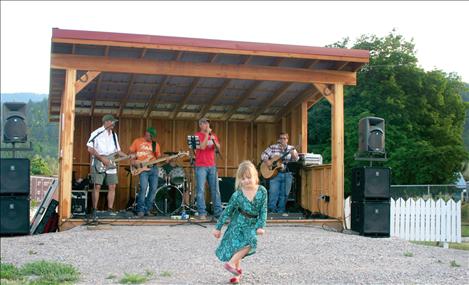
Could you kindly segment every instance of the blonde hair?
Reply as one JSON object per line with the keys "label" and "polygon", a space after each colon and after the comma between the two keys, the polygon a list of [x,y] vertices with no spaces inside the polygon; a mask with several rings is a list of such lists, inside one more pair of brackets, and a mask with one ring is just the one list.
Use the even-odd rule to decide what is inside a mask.
{"label": "blonde hair", "polygon": [[246,176],[254,178],[256,186],[257,185],[259,184],[259,177],[258,172],[255,166],[251,161],[247,160],[241,162],[237,170],[235,184],[235,189],[238,190],[240,186],[241,181],[244,176]]}

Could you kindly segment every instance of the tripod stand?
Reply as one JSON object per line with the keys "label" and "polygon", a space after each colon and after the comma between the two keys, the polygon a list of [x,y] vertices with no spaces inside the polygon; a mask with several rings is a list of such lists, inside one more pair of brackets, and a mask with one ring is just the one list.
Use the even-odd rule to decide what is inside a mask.
{"label": "tripod stand", "polygon": [[188,135],[187,138],[187,143],[190,149],[191,149],[190,154],[190,172],[188,186],[185,190],[183,194],[182,205],[182,213],[188,213],[186,221],[188,222],[174,225],[170,225],[173,226],[188,224],[194,224],[206,228],[206,226],[198,222],[191,221],[191,212],[195,212],[195,209],[191,208],[185,201],[185,195],[189,190],[189,199],[188,203],[190,204],[192,199],[193,181],[193,176],[195,172],[194,170],[195,166],[195,150],[198,144],[200,146],[200,141],[199,137]]}

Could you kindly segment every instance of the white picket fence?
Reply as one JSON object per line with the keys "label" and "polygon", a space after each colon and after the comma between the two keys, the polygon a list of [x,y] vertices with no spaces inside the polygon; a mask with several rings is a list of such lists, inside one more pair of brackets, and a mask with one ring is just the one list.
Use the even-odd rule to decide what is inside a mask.
{"label": "white picket fence", "polygon": [[[407,240],[420,241],[461,242],[461,201],[455,202],[452,199],[445,203],[441,198],[436,201],[431,199],[427,200],[420,199],[416,200],[410,198],[407,200],[400,198],[396,200],[391,198],[390,205],[390,236],[397,237]],[[344,211],[346,219],[346,227],[350,229],[351,210],[350,209],[350,196],[345,200],[344,207]]]}
{"label": "white picket fence", "polygon": [[415,201],[410,197],[407,201],[400,198],[396,200],[391,199],[390,208],[390,235],[408,240],[423,241],[461,242],[461,201],[455,202],[452,199],[445,203],[441,198],[436,201],[429,199],[427,200],[419,199]]}

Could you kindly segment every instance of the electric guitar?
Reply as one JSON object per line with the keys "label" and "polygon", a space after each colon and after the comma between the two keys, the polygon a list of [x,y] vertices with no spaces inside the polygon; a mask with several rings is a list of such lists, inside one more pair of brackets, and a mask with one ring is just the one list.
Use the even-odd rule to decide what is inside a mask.
{"label": "electric guitar", "polygon": [[[265,179],[269,179],[275,177],[278,173],[279,170],[282,166],[282,161],[292,150],[296,149],[299,145],[295,147],[294,148],[284,152],[282,155],[276,155],[272,156],[272,158],[267,161],[263,161],[260,167],[260,170],[261,174]],[[272,163],[269,167],[268,162]]]}
{"label": "electric guitar", "polygon": [[99,173],[103,173],[107,171],[108,170],[117,168],[117,167],[116,163],[122,160],[130,159],[135,158],[135,155],[128,155],[123,157],[115,158],[116,154],[118,153],[114,153],[107,156],[106,157],[110,162],[109,166],[104,165],[104,163],[95,157],[94,158],[94,166],[98,174]]}
{"label": "electric guitar", "polygon": [[153,160],[152,160],[145,162],[140,162],[135,164],[131,164],[130,169],[131,174],[134,176],[138,175],[142,172],[151,170],[149,166],[168,160],[166,159],[171,159],[184,156],[189,156],[189,152],[187,151],[185,152],[179,152],[178,154]]}

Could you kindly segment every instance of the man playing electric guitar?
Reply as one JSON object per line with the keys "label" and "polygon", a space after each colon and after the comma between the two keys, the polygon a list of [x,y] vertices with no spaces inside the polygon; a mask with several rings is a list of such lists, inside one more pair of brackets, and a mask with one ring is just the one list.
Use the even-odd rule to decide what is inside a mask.
{"label": "man playing electric guitar", "polygon": [[[90,138],[87,143],[87,147],[88,151],[93,157],[91,165],[91,173],[94,186],[92,194],[92,218],[95,222],[97,218],[96,214],[101,186],[105,180],[109,188],[108,193],[108,207],[111,215],[117,215],[113,210],[113,206],[115,195],[115,189],[118,182],[117,169],[110,167],[111,161],[108,157],[110,154],[117,153],[122,157],[127,156],[124,152],[121,151],[117,135],[113,130],[115,124],[118,120],[112,115],[108,114],[102,117],[103,124],[104,125],[92,132]],[[106,170],[102,172],[98,171],[96,165],[100,163],[104,164]]]}
{"label": "man playing electric guitar", "polygon": [[[270,146],[261,154],[261,160],[268,166],[272,166],[272,163],[282,163],[278,168],[278,174],[270,180],[268,208],[269,212],[278,213],[285,213],[286,209],[287,198],[291,190],[293,175],[287,170],[286,164],[291,161],[297,161],[299,157],[295,148],[288,144],[288,133],[281,133],[279,137],[278,143]],[[283,159],[276,161],[276,158],[283,157]]]}
{"label": "man playing electric guitar", "polygon": [[[158,186],[158,169],[156,164],[151,165],[139,174],[140,184],[140,188],[137,197],[137,214],[139,218],[152,215],[150,211],[152,208]],[[130,147],[130,153],[136,155],[136,159],[130,161],[134,165],[153,160],[161,156],[160,145],[155,141],[157,134],[156,130],[151,127],[146,129],[143,137],[138,138],[134,140]],[[146,192],[148,187],[148,193]]]}

